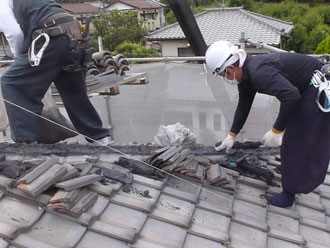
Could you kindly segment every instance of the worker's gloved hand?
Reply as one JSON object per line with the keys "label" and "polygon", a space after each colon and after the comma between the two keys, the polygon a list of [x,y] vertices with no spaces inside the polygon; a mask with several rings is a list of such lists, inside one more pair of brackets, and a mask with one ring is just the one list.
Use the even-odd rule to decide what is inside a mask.
{"label": "worker's gloved hand", "polygon": [[235,137],[230,134],[229,133],[225,139],[224,139],[220,145],[215,147],[216,152],[217,151],[220,151],[224,149],[226,149],[227,154],[229,150],[233,147],[235,139]]}
{"label": "worker's gloved hand", "polygon": [[266,147],[276,147],[281,146],[282,142],[283,134],[283,132],[275,130],[273,127],[272,129],[265,134],[263,138],[263,145]]}

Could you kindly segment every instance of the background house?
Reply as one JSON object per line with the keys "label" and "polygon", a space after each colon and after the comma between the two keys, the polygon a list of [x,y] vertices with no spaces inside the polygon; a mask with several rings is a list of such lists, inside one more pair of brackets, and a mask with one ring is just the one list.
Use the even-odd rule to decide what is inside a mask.
{"label": "background house", "polygon": [[148,31],[153,31],[161,28],[165,26],[165,20],[164,7],[165,5],[153,0],[118,0],[107,7],[107,11],[117,10],[124,11],[129,11],[133,10],[137,11],[137,18],[143,20],[144,25]]}
{"label": "background house", "polygon": [[[223,8],[209,9],[199,14],[195,15],[196,21],[206,42],[207,46],[218,40],[226,40],[235,44],[239,44],[239,38],[241,37],[241,33],[244,32],[246,37],[257,41],[264,42],[269,45],[281,48],[282,44],[282,39],[289,35],[293,28],[293,24],[245,10],[241,7],[234,8]],[[148,40],[161,45],[162,56],[194,56],[194,55],[184,34],[179,24],[175,23],[166,27],[150,33],[146,38]],[[248,53],[265,53],[267,51],[250,46],[246,47]]]}
{"label": "background house", "polygon": [[61,4],[62,8],[66,10],[71,14],[74,16],[84,24],[87,17],[94,17],[99,14],[99,9],[96,7],[90,4],[86,3],[65,3]]}

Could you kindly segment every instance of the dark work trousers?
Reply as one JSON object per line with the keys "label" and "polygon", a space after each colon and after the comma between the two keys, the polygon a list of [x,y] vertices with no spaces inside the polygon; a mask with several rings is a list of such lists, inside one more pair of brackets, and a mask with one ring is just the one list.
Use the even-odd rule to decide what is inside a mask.
{"label": "dark work trousers", "polygon": [[330,113],[323,113],[317,106],[315,100],[318,89],[313,86],[309,86],[302,94],[302,98],[294,117],[287,127],[284,134],[281,149],[282,171],[282,185],[283,189],[291,193],[310,193],[324,181],[329,164],[330,152]]}
{"label": "dark work trousers", "polygon": [[[108,129],[102,128],[102,123],[100,117],[91,103],[87,95],[85,81],[85,71],[73,72],[65,72],[62,68],[61,62],[69,46],[69,38],[65,35],[61,35],[56,37],[51,37],[51,41],[45,51],[39,66],[33,68],[29,63],[27,54],[21,54],[1,78],[2,93],[4,99],[40,115],[43,108],[42,99],[53,81],[59,92],[70,119],[78,132],[90,138],[97,140],[109,135]],[[16,142],[32,142],[40,140],[41,118],[33,115],[6,102],[5,103],[13,140]]]}

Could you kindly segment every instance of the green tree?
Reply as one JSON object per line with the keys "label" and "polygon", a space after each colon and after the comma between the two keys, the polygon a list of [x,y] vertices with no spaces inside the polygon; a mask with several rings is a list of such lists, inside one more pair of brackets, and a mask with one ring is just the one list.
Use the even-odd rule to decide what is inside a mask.
{"label": "green tree", "polygon": [[101,36],[102,38],[104,48],[113,51],[117,46],[125,41],[129,41],[135,43],[145,44],[145,40],[144,36],[147,34],[147,30],[143,26],[142,20],[138,20],[136,11],[130,11],[126,12],[120,11],[112,11],[107,15],[103,15],[99,18],[93,21],[95,28],[94,37]]}
{"label": "green tree", "polygon": [[126,56],[127,57],[132,57],[136,58],[143,57],[158,57],[160,56],[156,50],[152,48],[146,49],[148,48],[146,48],[140,44],[135,44],[131,42],[127,41],[126,41],[119,45],[118,45],[114,51],[114,54],[122,54]]}
{"label": "green tree", "polygon": [[314,54],[330,54],[330,35],[328,36],[320,43],[319,44],[314,52]]}

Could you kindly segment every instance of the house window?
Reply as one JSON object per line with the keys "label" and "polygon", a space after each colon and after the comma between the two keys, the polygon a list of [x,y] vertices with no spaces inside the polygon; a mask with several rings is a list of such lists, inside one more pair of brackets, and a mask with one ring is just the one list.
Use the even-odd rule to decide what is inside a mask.
{"label": "house window", "polygon": [[149,12],[151,13],[143,11],[144,12],[140,14],[141,16],[141,17],[145,20],[143,21],[152,20],[156,19],[156,18],[158,14],[155,10],[155,12]]}
{"label": "house window", "polygon": [[188,57],[195,56],[191,48],[192,47],[179,47],[178,50],[178,57]]}

